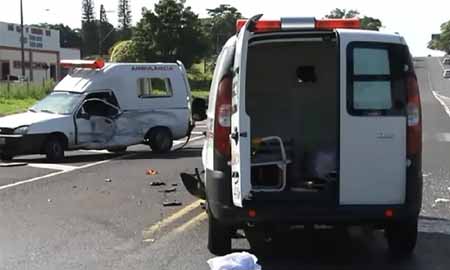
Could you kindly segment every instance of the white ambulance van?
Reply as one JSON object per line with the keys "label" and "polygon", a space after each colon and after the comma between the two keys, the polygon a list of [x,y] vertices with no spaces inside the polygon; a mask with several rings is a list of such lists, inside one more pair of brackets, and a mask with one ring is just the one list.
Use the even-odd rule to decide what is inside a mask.
{"label": "white ambulance van", "polygon": [[286,18],[271,21],[259,20],[261,14],[246,21],[237,21],[237,34],[229,39],[218,58],[212,84],[207,117],[208,129],[202,155],[205,174],[183,174],[182,179],[188,190],[195,196],[206,199],[209,219],[208,247],[212,253],[222,254],[230,251],[233,232],[237,229],[244,229],[248,240],[274,239],[278,232],[300,225],[369,225],[384,230],[391,251],[395,254],[403,255],[412,253],[416,243],[418,216],[421,208],[422,192],[421,147],[421,107],[417,81],[408,47],[402,36],[358,29],[361,21],[355,19],[341,20],[337,19],[317,20],[313,18]]}
{"label": "white ambulance van", "polygon": [[149,145],[154,152],[161,153],[170,151],[173,140],[183,138],[189,134],[193,126],[193,120],[191,114],[191,93],[183,63],[105,63],[102,59],[93,61],[62,61],[62,66],[73,69],[63,80],[58,83],[49,95],[37,103],[26,112],[0,118],[0,151],[2,159],[7,160],[17,155],[30,154],[45,154],[50,161],[61,161],[64,157],[64,151],[80,149],[105,149],[112,152],[126,152],[127,146],[144,143]]}

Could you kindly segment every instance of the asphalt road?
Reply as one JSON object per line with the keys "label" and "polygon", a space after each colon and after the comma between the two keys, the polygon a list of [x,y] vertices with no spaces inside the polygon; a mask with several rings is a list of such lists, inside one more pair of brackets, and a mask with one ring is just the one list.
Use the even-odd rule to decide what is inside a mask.
{"label": "asphalt road", "polygon": [[[87,152],[74,152],[61,167],[48,164],[39,156],[21,157],[14,161],[27,162],[25,166],[0,169],[0,269],[181,269],[186,270],[208,269],[206,261],[214,256],[206,250],[207,229],[206,216],[197,201],[185,191],[178,177],[179,173],[200,166],[201,139],[188,145],[185,149],[166,155],[154,155],[142,146],[134,147],[124,156]],[[330,230],[295,233],[275,257],[260,260],[263,269],[424,269],[448,269],[450,262],[450,205],[437,199],[450,199],[450,80],[442,79],[442,68],[437,58],[424,58],[416,60],[416,66],[423,107],[424,139],[423,165],[424,177],[424,201],[421,215],[419,240],[415,255],[408,260],[397,261],[389,258],[383,235],[379,232],[371,233],[359,228],[353,228],[347,232]],[[249,250],[248,243],[242,239],[233,241],[233,247],[236,251]],[[162,207],[163,202],[181,201],[182,206]],[[165,186],[155,187],[148,184],[155,181],[166,182]],[[148,169],[158,170],[157,175],[146,175]],[[173,187],[177,188],[175,192],[168,193],[160,192]]]}

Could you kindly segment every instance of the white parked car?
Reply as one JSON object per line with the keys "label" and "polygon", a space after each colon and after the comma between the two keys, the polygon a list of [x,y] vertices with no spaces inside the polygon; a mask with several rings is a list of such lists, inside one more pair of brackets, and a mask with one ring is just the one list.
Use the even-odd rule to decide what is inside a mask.
{"label": "white parked car", "polygon": [[444,65],[450,65],[450,57],[445,57],[442,62]]}
{"label": "white parked car", "polygon": [[264,239],[276,239],[277,232],[297,225],[324,224],[371,225],[376,228],[385,230],[390,250],[396,254],[410,254],[415,247],[417,236],[417,223],[422,201],[421,138],[421,107],[417,80],[408,47],[402,35],[347,28],[359,28],[359,20],[316,20],[312,18],[285,18],[273,21],[259,20],[261,16],[256,16],[247,21],[239,21],[236,35],[229,39],[218,58],[211,88],[207,117],[208,129],[202,155],[205,175],[182,174],[183,183],[192,194],[206,200],[209,219],[208,247],[212,253],[221,254],[230,252],[233,230],[244,229],[251,242],[265,243]]}
{"label": "white parked car", "polygon": [[58,83],[49,95],[25,112],[0,118],[0,151],[2,159],[10,159],[14,156],[25,154],[46,154],[48,159],[55,161],[63,159],[65,150],[88,149],[106,149],[112,152],[124,152],[127,146],[144,143],[150,145],[152,151],[160,153],[170,151],[173,140],[187,136],[193,127],[193,121],[191,115],[191,94],[183,63],[105,63],[101,60],[91,61],[77,61],[62,61],[62,65],[74,70]]}
{"label": "white parked car", "polygon": [[443,71],[443,77],[446,78],[450,78],[450,69],[447,69]]}

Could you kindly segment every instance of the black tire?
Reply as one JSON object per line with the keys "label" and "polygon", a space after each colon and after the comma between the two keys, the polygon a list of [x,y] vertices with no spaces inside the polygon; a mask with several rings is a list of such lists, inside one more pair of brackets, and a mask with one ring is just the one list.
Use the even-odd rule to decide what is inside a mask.
{"label": "black tire", "polygon": [[112,153],[119,154],[125,153],[127,151],[127,147],[126,146],[124,147],[117,147],[108,149],[106,150]]}
{"label": "black tire", "polygon": [[0,156],[1,160],[6,161],[11,161],[13,159],[13,155],[12,155],[8,153],[2,153]]}
{"label": "black tire", "polygon": [[149,145],[153,152],[158,153],[167,153],[171,150],[173,143],[173,139],[172,134],[169,129],[160,127],[162,128],[156,128],[151,131],[149,137]]}
{"label": "black tire", "polygon": [[44,149],[44,153],[46,154],[47,160],[54,162],[59,162],[63,160],[64,158],[64,151],[65,149],[64,144],[61,139],[60,139],[56,137],[51,137],[45,142]]}
{"label": "black tire", "polygon": [[417,217],[416,219],[399,222],[392,223],[387,225],[385,229],[385,235],[388,243],[389,249],[391,254],[395,256],[408,256],[412,254],[416,245],[418,232],[418,226]]}
{"label": "black tire", "polygon": [[212,214],[208,210],[208,248],[211,253],[218,256],[225,255],[231,252],[231,234],[232,230],[225,225],[221,224],[218,220],[214,218]]}

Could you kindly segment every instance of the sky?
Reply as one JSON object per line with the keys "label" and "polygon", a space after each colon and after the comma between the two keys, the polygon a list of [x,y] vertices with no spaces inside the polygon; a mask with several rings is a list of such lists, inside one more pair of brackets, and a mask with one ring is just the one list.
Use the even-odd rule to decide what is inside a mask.
{"label": "sky", "polygon": [[[319,1],[271,0],[186,0],[186,6],[191,6],[193,11],[203,18],[207,15],[206,9],[216,7],[222,4],[229,4],[237,8],[246,18],[253,15],[263,13],[266,18],[272,18],[302,16],[321,18],[335,8],[348,9],[355,9],[360,11],[361,15],[379,18],[385,27],[381,31],[392,32],[397,32],[404,36],[414,56],[437,55],[442,55],[442,52],[434,51],[425,48],[433,33],[439,33],[441,24],[450,20],[450,0],[430,0],[426,1],[400,0],[323,0]],[[29,24],[45,22],[50,23],[63,23],[78,29],[81,25],[81,0],[23,0],[24,12],[24,23]],[[15,23],[20,23],[19,0],[0,0],[3,4],[0,9],[0,21]],[[118,0],[94,0],[97,15],[101,4],[104,4],[110,22],[117,26],[117,12]],[[142,6],[152,10],[157,0],[129,0],[132,11],[133,25],[141,18]]]}

